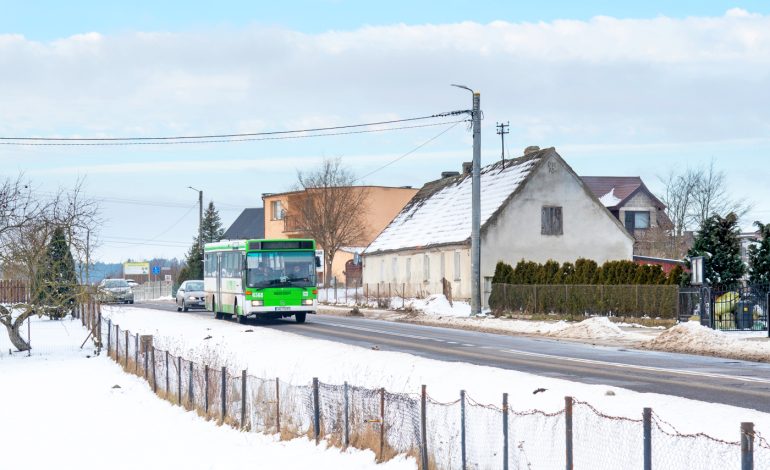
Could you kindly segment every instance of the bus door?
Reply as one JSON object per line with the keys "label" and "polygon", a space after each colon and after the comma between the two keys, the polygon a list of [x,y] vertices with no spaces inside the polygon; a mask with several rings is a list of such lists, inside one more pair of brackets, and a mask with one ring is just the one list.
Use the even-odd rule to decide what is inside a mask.
{"label": "bus door", "polygon": [[214,307],[215,312],[224,312],[221,308],[222,302],[222,272],[221,268],[222,262],[222,253],[216,253],[216,260],[217,258],[216,267],[217,267],[216,274],[216,285],[215,289],[216,293],[216,301]]}

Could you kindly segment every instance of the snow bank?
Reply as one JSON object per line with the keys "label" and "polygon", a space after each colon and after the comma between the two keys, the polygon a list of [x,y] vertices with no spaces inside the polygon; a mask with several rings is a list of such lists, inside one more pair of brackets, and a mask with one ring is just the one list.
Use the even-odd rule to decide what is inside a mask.
{"label": "snow bank", "polygon": [[[280,468],[284,470],[330,469],[349,470],[367,469],[390,470],[416,469],[415,460],[401,457],[378,465],[372,452],[351,449],[346,452],[313,443],[305,438],[279,442],[275,436],[238,431],[227,426],[218,426],[161,399],[153,394],[145,381],[125,373],[106,356],[94,357],[93,351],[78,349],[87,332],[76,322],[35,320],[36,344],[69,346],[69,351],[41,356],[14,355],[0,360],[0,382],[4,385],[2,399],[20,406],[0,406],[0,440],[3,446],[0,468],[83,470],[107,468],[114,470],[155,469],[184,469],[188,470],[254,468]],[[48,437],[42,451],[40,440],[31,436],[40,436],[42,424]],[[52,400],[52,390],[61,398]],[[77,436],[86,438],[82,443]]]}
{"label": "snow bank", "polygon": [[549,333],[550,336],[562,338],[581,339],[592,339],[615,338],[632,335],[623,331],[606,317],[593,317],[578,323],[568,324],[565,327]]}
{"label": "snow bank", "polygon": [[[117,306],[105,308],[113,321],[134,332],[156,335],[156,345],[199,361],[213,350],[222,358],[226,358],[233,369],[248,369],[251,375],[277,378],[298,384],[309,383],[314,376],[327,383],[338,384],[345,382],[368,388],[382,387],[391,392],[417,393],[425,383],[431,396],[438,401],[452,401],[457,399],[460,390],[465,389],[469,396],[482,403],[499,403],[502,392],[506,392],[517,410],[534,409],[552,412],[562,409],[566,394],[588,402],[607,414],[638,419],[642,407],[648,406],[682,432],[702,432],[732,441],[741,421],[770,423],[770,415],[753,410],[651,393],[640,393],[613,386],[588,384],[546,377],[510,370],[453,362],[444,362],[406,354],[313,339],[274,329],[215,320],[211,317],[129,307]],[[562,323],[539,322],[543,328],[567,328]],[[501,320],[449,318],[455,320],[484,322]],[[587,331],[604,331],[600,326],[592,325]],[[548,392],[532,394],[538,388],[544,388]],[[522,325],[533,328],[531,322],[521,321]],[[271,360],[279,352],[280,360]]]}
{"label": "snow bank", "polygon": [[469,317],[471,312],[470,306],[467,302],[459,301],[454,301],[451,305],[446,297],[442,294],[435,294],[423,299],[409,299],[406,304],[407,307],[425,314],[439,316],[464,317]]}
{"label": "snow bank", "polygon": [[696,322],[685,322],[676,325],[664,331],[652,340],[642,343],[641,347],[648,349],[708,355],[764,362],[770,362],[770,343],[763,341],[742,340],[732,337],[726,333],[703,326]]}

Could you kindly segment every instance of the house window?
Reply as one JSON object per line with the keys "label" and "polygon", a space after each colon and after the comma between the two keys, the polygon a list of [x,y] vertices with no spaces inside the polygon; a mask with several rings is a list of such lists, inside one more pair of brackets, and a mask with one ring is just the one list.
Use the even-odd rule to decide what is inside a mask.
{"label": "house window", "polygon": [[542,208],[541,215],[541,235],[563,235],[563,228],[562,207],[558,206],[546,206]]}
{"label": "house window", "polygon": [[270,206],[271,204],[271,220],[284,220],[284,211],[280,200],[275,201],[271,201]]}
{"label": "house window", "polygon": [[406,282],[410,282],[411,280],[411,257],[407,257],[409,258],[406,258],[406,264],[405,271]]}
{"label": "house window", "polygon": [[428,254],[423,255],[423,278],[424,282],[428,282],[430,279],[430,259]]}
{"label": "house window", "polygon": [[454,254],[454,280],[456,281],[460,281],[461,277],[461,256],[459,251],[455,251]]}
{"label": "house window", "polygon": [[625,211],[625,226],[628,231],[632,233],[636,230],[645,229],[650,228],[650,211]]}
{"label": "house window", "polygon": [[391,268],[391,272],[392,278],[394,282],[397,280],[398,268],[398,260],[397,256],[392,258]]}

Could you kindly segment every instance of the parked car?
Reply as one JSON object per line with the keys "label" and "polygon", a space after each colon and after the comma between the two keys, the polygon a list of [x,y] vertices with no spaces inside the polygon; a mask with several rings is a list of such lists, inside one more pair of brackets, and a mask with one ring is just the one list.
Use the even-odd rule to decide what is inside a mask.
{"label": "parked car", "polygon": [[127,279],[127,282],[128,284],[132,289],[140,285],[139,284],[137,281],[136,281],[132,279]]}
{"label": "parked car", "polygon": [[189,308],[200,308],[205,309],[205,299],[204,284],[203,280],[189,280],[182,283],[177,292],[176,297],[176,301],[177,311],[182,311],[187,312]]}
{"label": "parked car", "polygon": [[130,304],[134,304],[134,295],[132,290],[126,279],[103,279],[98,286],[99,297],[102,302],[113,302]]}

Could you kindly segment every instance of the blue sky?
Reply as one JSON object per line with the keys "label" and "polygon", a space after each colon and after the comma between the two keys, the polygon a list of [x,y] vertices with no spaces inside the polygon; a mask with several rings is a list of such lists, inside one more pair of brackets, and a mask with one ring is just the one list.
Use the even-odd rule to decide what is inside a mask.
{"label": "blue sky", "polygon": [[742,1],[684,0],[612,1],[608,0],[556,1],[481,1],[459,0],[427,1],[392,0],[388,1],[312,0],[279,2],[275,1],[220,1],[138,0],[127,2],[38,0],[33,2],[25,1],[1,1],[3,13],[0,17],[0,31],[18,33],[33,39],[45,41],[84,32],[117,33],[131,31],[186,31],[198,29],[243,27],[253,24],[276,25],[308,33],[316,33],[334,29],[348,30],[363,26],[399,23],[415,24],[475,21],[484,23],[496,20],[537,22],[564,19],[585,20],[600,14],[622,18],[651,18],[661,15],[678,18],[690,16],[717,16],[732,8],[738,7],[757,13],[770,13],[770,3],[760,0]]}
{"label": "blue sky", "polygon": [[[658,178],[673,170],[714,161],[727,174],[735,195],[755,202],[744,223],[770,219],[770,172],[766,163],[770,154],[770,10],[769,2],[663,1],[635,2],[350,2],[344,1],[258,2],[78,2],[0,2],[0,136],[66,136],[185,135],[295,129],[416,116],[469,107],[469,95],[448,85],[462,82],[481,91],[485,118],[482,131],[483,162],[499,159],[500,147],[494,122],[511,121],[507,152],[516,157],[526,145],[554,146],[580,175],[640,175],[655,192],[661,189]],[[291,190],[298,170],[310,168],[324,157],[339,157],[370,184],[418,187],[471,157],[471,135],[462,124],[437,137],[447,126],[365,135],[284,141],[174,146],[108,147],[0,147],[0,177],[24,173],[41,192],[70,187],[83,178],[88,193],[102,200],[105,220],[98,257],[109,261],[157,256],[181,256],[197,228],[196,194],[186,187],[195,186],[219,206],[226,225],[244,208],[261,205],[261,193]],[[430,144],[385,169],[378,168],[433,138]]]}

